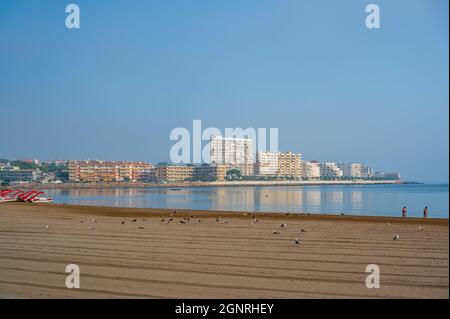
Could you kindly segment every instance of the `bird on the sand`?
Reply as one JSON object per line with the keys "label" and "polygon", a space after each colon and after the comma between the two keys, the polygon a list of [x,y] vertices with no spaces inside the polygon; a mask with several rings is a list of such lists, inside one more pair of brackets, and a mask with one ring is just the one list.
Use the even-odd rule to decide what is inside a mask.
{"label": "bird on the sand", "polygon": [[229,222],[225,219],[221,222],[223,223],[227,223]]}
{"label": "bird on the sand", "polygon": [[140,229],[144,229],[144,227],[140,226],[141,227],[137,227]]}
{"label": "bird on the sand", "polygon": [[83,220],[81,220],[80,223],[83,223]]}
{"label": "bird on the sand", "polygon": [[306,232],[306,230],[302,228],[301,227],[300,232]]}
{"label": "bird on the sand", "polygon": [[420,227],[419,225],[418,229],[421,231],[423,231],[424,230],[421,225]]}
{"label": "bird on the sand", "polygon": [[122,221],[121,224],[125,224],[125,221]]}
{"label": "bird on the sand", "polygon": [[133,219],[132,222],[136,222],[137,220],[138,219]]}
{"label": "bird on the sand", "polygon": [[280,227],[284,228],[287,227],[287,223],[286,225],[285,223],[280,226]]}
{"label": "bird on the sand", "polygon": [[219,220],[219,217],[216,217],[216,222],[220,221]]}
{"label": "bird on the sand", "polygon": [[299,245],[300,243],[300,242],[297,237],[293,242],[295,245]]}
{"label": "bird on the sand", "polygon": [[399,234],[396,234],[393,239],[394,240],[399,240],[400,238]]}
{"label": "bird on the sand", "polygon": [[182,220],[180,220],[180,223],[185,224],[186,224],[186,221]]}
{"label": "bird on the sand", "polygon": [[46,225],[46,229],[50,228],[49,227],[49,225]]}
{"label": "bird on the sand", "polygon": [[93,217],[92,222],[96,222],[96,221]]}
{"label": "bird on the sand", "polygon": [[275,230],[273,230],[272,233],[275,234],[280,234],[280,232]]}
{"label": "bird on the sand", "polygon": [[95,230],[95,228],[93,227],[89,227],[89,230]]}

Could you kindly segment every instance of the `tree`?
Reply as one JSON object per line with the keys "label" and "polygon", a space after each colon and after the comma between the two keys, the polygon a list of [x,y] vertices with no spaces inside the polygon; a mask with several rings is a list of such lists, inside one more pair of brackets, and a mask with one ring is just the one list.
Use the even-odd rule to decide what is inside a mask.
{"label": "tree", "polygon": [[232,180],[241,179],[242,177],[241,171],[238,169],[231,169],[226,172],[226,177],[228,180]]}

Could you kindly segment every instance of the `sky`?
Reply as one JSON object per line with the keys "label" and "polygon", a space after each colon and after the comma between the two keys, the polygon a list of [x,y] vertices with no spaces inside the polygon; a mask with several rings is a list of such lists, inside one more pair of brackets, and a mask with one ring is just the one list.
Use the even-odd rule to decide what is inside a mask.
{"label": "sky", "polygon": [[[225,1],[191,0],[152,1],[50,0],[1,0],[0,7],[0,158],[21,159],[84,159],[129,160],[157,162],[170,160],[170,149],[175,142],[168,139],[173,128],[184,127],[192,131],[192,120],[201,120],[203,128],[278,128],[280,150],[298,152],[307,160],[363,162],[380,171],[398,171],[406,180],[428,182],[449,182],[449,101],[448,0],[401,1],[323,0],[229,0]],[[365,6],[374,2],[380,6],[381,29],[367,29]],[[80,29],[66,29],[66,5],[76,2],[80,9]]]}

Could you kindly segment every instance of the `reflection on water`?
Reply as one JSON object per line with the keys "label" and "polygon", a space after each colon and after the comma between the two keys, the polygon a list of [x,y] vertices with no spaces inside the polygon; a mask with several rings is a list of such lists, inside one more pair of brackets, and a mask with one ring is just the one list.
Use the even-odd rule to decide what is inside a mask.
{"label": "reflection on water", "polygon": [[407,205],[410,216],[420,216],[424,206],[428,206],[432,217],[448,217],[448,184],[440,185],[371,185],[339,186],[289,186],[267,187],[216,187],[172,189],[164,188],[132,188],[51,190],[47,193],[60,203],[105,206],[166,208],[214,210],[285,212],[324,213],[337,214],[341,213],[359,215],[398,215],[402,206]]}

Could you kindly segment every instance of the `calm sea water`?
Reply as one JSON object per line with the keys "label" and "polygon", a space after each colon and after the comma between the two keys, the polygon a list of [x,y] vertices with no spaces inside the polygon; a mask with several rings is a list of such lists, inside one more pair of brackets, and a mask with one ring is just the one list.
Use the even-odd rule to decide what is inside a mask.
{"label": "calm sea water", "polygon": [[449,218],[449,188],[448,184],[433,185],[429,184],[417,185],[399,185],[309,186],[245,187],[216,187],[172,189],[164,188],[131,188],[74,190],[51,190],[47,192],[58,203],[105,206],[153,208],[168,208],[181,209],[247,211],[320,213],[337,214],[344,213],[348,215],[399,216],[403,206],[408,206],[408,216],[421,216],[424,206],[429,206],[429,216]]}

